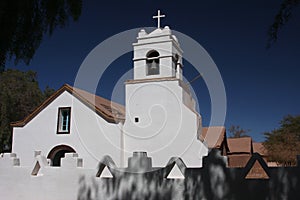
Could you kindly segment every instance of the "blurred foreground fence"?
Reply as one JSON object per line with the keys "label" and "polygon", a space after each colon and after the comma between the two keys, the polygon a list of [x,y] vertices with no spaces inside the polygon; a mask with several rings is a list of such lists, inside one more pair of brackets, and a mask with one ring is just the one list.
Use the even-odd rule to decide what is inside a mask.
{"label": "blurred foreground fence", "polygon": [[226,159],[216,150],[212,150],[204,160],[202,168],[186,168],[184,164],[180,158],[171,158],[168,164],[165,168],[151,168],[151,162],[145,153],[136,153],[129,162],[128,168],[124,169],[116,169],[112,160],[108,157],[103,160],[99,166],[98,176],[105,174],[101,179],[93,178],[88,180],[87,177],[82,176],[79,182],[80,186],[78,194],[78,200],[111,199],[132,199],[136,200],[141,199],[185,199],[189,200],[202,199],[212,200],[221,199],[234,199],[238,200],[245,199],[277,199],[300,199],[300,176],[299,161],[297,167],[268,167],[260,155],[256,153],[249,160],[245,168],[226,168]]}

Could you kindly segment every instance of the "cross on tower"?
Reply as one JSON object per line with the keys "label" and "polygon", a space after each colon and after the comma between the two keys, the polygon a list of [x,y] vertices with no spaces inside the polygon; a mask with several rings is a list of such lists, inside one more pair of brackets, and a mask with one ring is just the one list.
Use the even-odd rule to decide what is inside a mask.
{"label": "cross on tower", "polygon": [[153,19],[157,18],[158,22],[157,27],[160,28],[160,18],[165,17],[165,15],[159,15],[161,14],[159,9],[158,12],[157,16],[153,16]]}

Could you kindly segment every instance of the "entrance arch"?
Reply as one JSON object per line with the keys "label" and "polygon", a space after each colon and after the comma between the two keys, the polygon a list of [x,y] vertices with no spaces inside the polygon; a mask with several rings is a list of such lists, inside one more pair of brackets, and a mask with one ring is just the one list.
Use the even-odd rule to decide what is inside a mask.
{"label": "entrance arch", "polygon": [[49,153],[47,157],[49,160],[50,158],[52,162],[52,166],[60,166],[61,164],[61,157],[62,159],[65,155],[65,153],[76,153],[76,152],[72,147],[65,145],[61,145],[54,147]]}

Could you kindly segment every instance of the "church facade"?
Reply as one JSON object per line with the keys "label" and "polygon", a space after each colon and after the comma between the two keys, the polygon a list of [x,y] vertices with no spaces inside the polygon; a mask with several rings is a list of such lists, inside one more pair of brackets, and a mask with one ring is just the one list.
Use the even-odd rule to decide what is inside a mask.
{"label": "church facade", "polygon": [[109,155],[115,162],[118,167],[126,167],[128,159],[134,152],[147,152],[148,156],[152,158],[153,166],[158,167],[164,167],[171,157],[180,157],[188,167],[202,167],[202,157],[208,154],[208,147],[199,139],[202,129],[201,116],[196,110],[195,101],[188,86],[183,80],[183,52],[177,39],[172,33],[168,26],[162,28],[158,28],[149,33],[142,29],[138,34],[137,42],[133,44],[133,62],[134,74],[133,79],[125,82],[126,97],[125,102],[125,107],[80,89],[65,85],[55,93],[30,115],[20,122],[13,123],[13,137],[12,152],[17,154],[21,162],[21,166],[30,166],[34,164],[36,155],[43,155],[47,157],[50,166],[60,166],[60,159],[67,153],[76,153],[84,160],[83,166],[87,168],[96,168],[98,163],[104,156]]}
{"label": "church facade", "polygon": [[[77,153],[80,157],[84,158],[84,167],[91,168],[95,168],[102,156],[109,155],[114,158],[118,165],[120,162],[121,154],[118,148],[114,148],[110,141],[115,141],[115,144],[121,143],[120,130],[120,125],[124,115],[124,110],[123,106],[109,101],[105,99],[82,90],[72,87],[68,85],[64,85],[29,116],[22,121],[18,122],[12,124],[13,128],[13,137],[12,152],[17,154],[21,161],[21,166],[30,166],[34,164],[35,160],[35,156],[40,154],[46,156],[49,160],[49,164],[53,166],[60,166],[60,159],[67,153]],[[110,133],[105,135],[103,133]]]}

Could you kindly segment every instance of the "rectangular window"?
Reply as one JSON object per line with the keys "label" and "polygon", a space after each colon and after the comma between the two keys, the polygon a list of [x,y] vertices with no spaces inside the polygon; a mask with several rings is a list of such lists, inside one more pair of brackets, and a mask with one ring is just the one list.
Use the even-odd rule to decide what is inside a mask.
{"label": "rectangular window", "polygon": [[59,108],[58,112],[58,116],[57,133],[60,134],[65,134],[70,133],[70,128],[71,108],[69,107],[65,107],[63,108]]}

